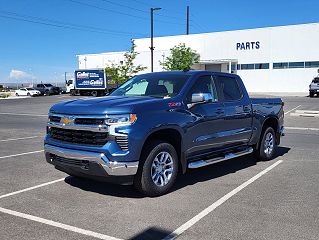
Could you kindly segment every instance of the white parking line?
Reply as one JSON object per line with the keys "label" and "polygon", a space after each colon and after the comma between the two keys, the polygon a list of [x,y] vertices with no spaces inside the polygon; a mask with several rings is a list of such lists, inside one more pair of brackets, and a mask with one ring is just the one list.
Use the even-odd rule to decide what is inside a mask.
{"label": "white parking line", "polygon": [[294,130],[302,130],[315,131],[319,131],[319,128],[308,128],[294,127],[285,127],[285,129]]}
{"label": "white parking line", "polygon": [[41,150],[37,151],[29,152],[17,154],[4,156],[1,156],[0,159],[8,158],[13,157],[25,155],[37,153],[43,152],[45,150]]}
{"label": "white parking line", "polygon": [[282,162],[282,160],[279,160],[276,162],[242,184],[230,192],[228,193],[218,200],[202,211],[194,217],[182,225],[169,235],[168,236],[164,238],[164,240],[173,239],[177,238],[180,235],[195,224],[214,210],[225,202],[243,189],[274,168]]}
{"label": "white parking line", "polygon": [[46,219],[27,214],[7,209],[3,208],[0,207],[0,212],[4,213],[18,217],[30,220],[44,224],[52,226],[59,228],[77,233],[88,236],[93,237],[100,239],[107,240],[120,240],[120,239],[92,231],[79,228],[69,225],[61,223]]}
{"label": "white parking line", "polygon": [[49,185],[59,182],[64,181],[65,178],[62,178],[52,181],[41,184],[31,187],[20,190],[6,194],[0,196],[0,199],[15,195],[21,193],[29,191],[35,189],[43,187]]}
{"label": "white parking line", "polygon": [[298,106],[284,113],[284,115],[285,115],[295,110],[301,106],[301,105]]}
{"label": "white parking line", "polygon": [[37,136],[29,136],[31,137],[18,138],[8,139],[0,140],[0,142],[4,142],[13,141],[20,140],[31,139],[39,137]]}
{"label": "white parking line", "polygon": [[48,117],[48,115],[38,114],[33,114],[19,113],[0,113],[0,115],[9,115],[20,116],[24,116],[39,117]]}

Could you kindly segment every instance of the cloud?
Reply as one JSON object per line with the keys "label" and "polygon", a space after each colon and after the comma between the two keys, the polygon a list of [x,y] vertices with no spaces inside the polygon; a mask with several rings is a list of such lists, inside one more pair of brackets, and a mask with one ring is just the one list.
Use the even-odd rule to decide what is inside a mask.
{"label": "cloud", "polygon": [[10,79],[19,80],[24,80],[29,79],[34,77],[30,74],[26,72],[20,70],[12,69],[10,72],[9,77]]}

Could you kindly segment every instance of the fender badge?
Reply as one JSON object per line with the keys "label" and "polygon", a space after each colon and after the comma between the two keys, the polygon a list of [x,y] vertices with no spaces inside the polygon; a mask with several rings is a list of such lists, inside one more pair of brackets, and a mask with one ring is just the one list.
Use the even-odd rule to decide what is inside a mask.
{"label": "fender badge", "polygon": [[168,103],[169,107],[178,107],[182,105],[181,102],[172,102]]}

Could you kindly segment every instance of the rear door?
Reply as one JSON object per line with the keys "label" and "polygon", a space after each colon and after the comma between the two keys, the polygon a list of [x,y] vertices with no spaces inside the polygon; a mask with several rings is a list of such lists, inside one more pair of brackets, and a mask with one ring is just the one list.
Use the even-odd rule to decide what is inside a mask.
{"label": "rear door", "polygon": [[[214,78],[210,75],[205,75],[197,78],[187,95],[186,104],[187,102],[188,109],[194,120],[187,127],[186,135],[183,140],[186,147],[186,156],[191,161],[196,157],[207,155],[216,151],[223,147],[224,142],[222,133],[224,130],[223,122],[224,116],[224,107],[218,96]],[[211,94],[212,98],[211,101],[204,103],[198,103],[194,105],[191,102],[191,98],[192,94]]]}
{"label": "rear door", "polygon": [[226,75],[216,75],[215,78],[220,90],[220,94],[224,103],[224,109],[225,113],[223,125],[224,125],[225,147],[234,147],[244,145],[248,143],[251,137],[252,131],[252,108],[251,103],[249,97],[244,95],[244,93],[240,84],[241,82],[236,76]]}

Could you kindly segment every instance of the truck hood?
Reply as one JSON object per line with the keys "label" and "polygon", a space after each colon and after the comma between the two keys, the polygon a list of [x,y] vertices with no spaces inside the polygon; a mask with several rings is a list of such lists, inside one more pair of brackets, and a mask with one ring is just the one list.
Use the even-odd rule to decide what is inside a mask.
{"label": "truck hood", "polygon": [[156,109],[160,105],[164,106],[164,102],[168,100],[149,97],[145,97],[111,96],[106,96],[106,97],[79,99],[68,101],[63,102],[56,104],[51,107],[50,112],[64,114],[77,115],[84,115],[89,114],[89,115],[112,114],[137,113],[143,108],[143,110],[156,105]]}

